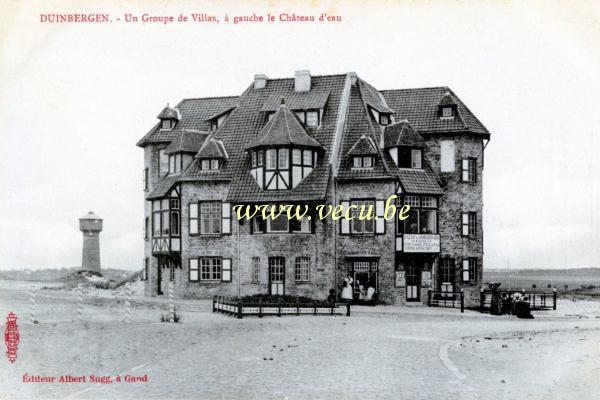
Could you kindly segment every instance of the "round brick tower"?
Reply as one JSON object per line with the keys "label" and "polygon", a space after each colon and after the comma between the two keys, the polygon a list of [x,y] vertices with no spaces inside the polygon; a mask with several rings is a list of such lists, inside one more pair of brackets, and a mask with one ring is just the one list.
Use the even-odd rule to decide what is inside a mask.
{"label": "round brick tower", "polygon": [[79,219],[80,230],[82,231],[83,235],[82,262],[82,270],[87,270],[99,272],[101,267],[100,259],[99,235],[102,230],[103,220],[91,211]]}

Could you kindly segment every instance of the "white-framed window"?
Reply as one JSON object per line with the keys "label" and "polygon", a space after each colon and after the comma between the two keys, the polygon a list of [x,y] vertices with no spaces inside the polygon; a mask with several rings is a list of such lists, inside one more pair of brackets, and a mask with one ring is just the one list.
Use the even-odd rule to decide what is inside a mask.
{"label": "white-framed window", "polygon": [[160,200],[154,200],[152,203],[152,213],[153,237],[162,237],[169,236],[170,229],[171,225],[170,224],[169,199],[162,199]]}
{"label": "white-framed window", "polygon": [[169,156],[169,173],[177,173],[181,171],[182,169],[182,154],[172,154],[170,155]]}
{"label": "white-framed window", "polygon": [[476,219],[477,215],[476,212],[462,212],[462,236],[476,236],[477,231],[476,228]]}
{"label": "white-framed window", "polygon": [[357,207],[351,209],[350,214],[353,218],[351,221],[351,234],[374,234],[374,219],[369,219],[359,220],[360,209],[363,205],[365,210],[364,214],[367,214],[370,206],[372,209],[372,216],[375,212],[375,200],[351,200],[350,204]]}
{"label": "white-framed window", "polygon": [[195,235],[199,234],[204,235],[222,235],[231,233],[231,208],[230,203],[223,203],[219,201],[200,201],[199,203],[189,203],[189,231],[190,235]]}
{"label": "white-framed window", "polygon": [[257,283],[261,282],[260,281],[260,257],[253,257],[252,260],[252,282]]}
{"label": "white-framed window", "polygon": [[195,235],[199,233],[198,230],[199,222],[198,203],[190,203],[189,206],[189,234],[191,235]]}
{"label": "white-framed window", "polygon": [[388,114],[380,114],[380,118],[379,121],[380,125],[389,125],[390,121],[390,115]]}
{"label": "white-framed window", "polygon": [[422,196],[406,195],[402,203],[411,207],[408,213],[408,218],[402,223],[397,223],[398,233],[413,234],[437,234],[437,211],[438,201],[436,197],[432,196]]}
{"label": "white-framed window", "polygon": [[306,114],[306,125],[310,127],[317,127],[319,124],[319,112],[317,111],[307,111]]}
{"label": "white-framed window", "polygon": [[169,171],[169,156],[166,152],[166,149],[161,149],[158,151],[157,164],[157,168],[159,177],[165,176]]}
{"label": "white-framed window", "polygon": [[210,258],[200,258],[200,280],[207,281],[207,280],[214,281],[220,281],[222,272],[221,268],[222,266],[221,262],[221,258]]}
{"label": "white-framed window", "polygon": [[218,170],[220,165],[219,160],[217,159],[202,159],[200,165],[202,170]]}
{"label": "white-framed window", "polygon": [[297,257],[295,261],[295,278],[296,282],[310,282],[310,257]]}
{"label": "white-framed window", "polygon": [[454,117],[454,111],[453,107],[449,106],[445,106],[447,107],[442,107],[442,117],[445,118],[450,118]]}
{"label": "white-framed window", "polygon": [[477,158],[466,158],[462,160],[462,181],[465,182],[473,183],[477,181]]}
{"label": "white-framed window", "polygon": [[289,150],[287,149],[279,149],[278,154],[279,158],[278,169],[287,169],[289,166],[289,162],[288,164],[289,158]]}
{"label": "white-framed window", "polygon": [[422,207],[425,208],[437,208],[438,204],[437,203],[437,198],[433,196],[423,196],[421,197]]}
{"label": "white-framed window", "polygon": [[143,189],[144,191],[148,191],[149,189],[149,168],[145,168],[143,171]]}
{"label": "white-framed window", "polygon": [[455,145],[454,141],[450,140],[440,140],[441,162],[441,172],[455,172]]}
{"label": "white-framed window", "polygon": [[266,150],[266,160],[267,158],[266,168],[269,170],[273,170],[277,169],[277,150],[275,149],[270,149]]}
{"label": "white-framed window", "polygon": [[463,259],[462,272],[462,279],[464,283],[475,282],[477,281],[477,258],[472,257],[472,258]]}
{"label": "white-framed window", "polygon": [[373,168],[374,163],[373,156],[357,156],[353,157],[353,168]]}
{"label": "white-framed window", "polygon": [[171,129],[172,127],[172,121],[168,119],[165,119],[161,121],[161,128],[164,129]]}
{"label": "white-framed window", "polygon": [[419,169],[422,168],[422,151],[419,149],[412,149],[411,152],[411,168]]}

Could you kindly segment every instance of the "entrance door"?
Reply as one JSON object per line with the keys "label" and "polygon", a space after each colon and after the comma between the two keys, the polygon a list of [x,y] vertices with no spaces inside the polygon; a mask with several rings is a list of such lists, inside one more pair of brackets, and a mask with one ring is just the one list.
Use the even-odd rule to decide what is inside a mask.
{"label": "entrance door", "polygon": [[440,261],[439,280],[439,288],[442,293],[441,296],[444,297],[453,297],[454,286],[455,282],[455,260],[450,258],[445,258]]}
{"label": "entrance door", "polygon": [[421,279],[421,273],[420,269],[413,265],[408,265],[406,269],[406,301],[419,301],[420,294],[419,287]]}
{"label": "entrance door", "polygon": [[353,261],[351,265],[352,265],[354,297],[354,300],[369,300],[367,295],[368,289],[371,285],[375,290],[376,294],[378,291],[378,278],[377,274],[378,266],[378,261]]}
{"label": "entrance door", "polygon": [[270,291],[270,295],[284,295],[285,277],[285,258],[281,257],[270,257],[269,260],[269,269]]}

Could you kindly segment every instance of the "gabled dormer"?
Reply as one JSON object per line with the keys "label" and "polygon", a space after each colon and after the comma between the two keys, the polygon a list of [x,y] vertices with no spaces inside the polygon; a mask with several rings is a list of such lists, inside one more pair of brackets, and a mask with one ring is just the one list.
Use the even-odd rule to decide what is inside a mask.
{"label": "gabled dormer", "polygon": [[160,121],[160,129],[169,130],[175,127],[177,123],[181,118],[178,108],[171,108],[167,102],[167,106],[161,111],[157,117]]}
{"label": "gabled dormer", "polygon": [[402,120],[386,127],[384,133],[384,149],[388,152],[398,168],[404,168],[421,169],[423,162],[423,151],[426,146],[424,139],[420,136],[407,120]]}
{"label": "gabled dormer", "polygon": [[231,112],[237,107],[233,106],[210,116],[210,117],[206,118],[205,121],[210,123],[210,129],[211,131],[215,131],[220,127],[222,126],[225,121],[231,113]]}
{"label": "gabled dormer", "polygon": [[195,157],[199,160],[199,168],[204,172],[216,171],[220,170],[225,162],[228,158],[228,155],[222,141],[211,138],[206,140]]}
{"label": "gabled dormer", "polygon": [[194,156],[198,151],[207,137],[207,132],[188,129],[183,129],[177,133],[176,136],[164,150],[164,154],[168,156],[169,174],[176,174],[186,169],[193,159]]}
{"label": "gabled dormer", "polygon": [[256,137],[246,148],[249,155],[249,170],[259,186],[265,190],[284,190],[296,188],[316,167],[318,155],[324,148],[307,132],[295,113],[288,108],[283,98],[281,98],[279,107]]}
{"label": "gabled dormer", "polygon": [[438,104],[438,117],[442,119],[454,119],[458,114],[458,107],[456,99],[451,95],[450,91],[446,91]]}
{"label": "gabled dormer", "polygon": [[372,138],[365,135],[362,135],[354,144],[347,153],[351,160],[352,169],[372,169],[375,163],[375,159],[378,153],[374,142]]}

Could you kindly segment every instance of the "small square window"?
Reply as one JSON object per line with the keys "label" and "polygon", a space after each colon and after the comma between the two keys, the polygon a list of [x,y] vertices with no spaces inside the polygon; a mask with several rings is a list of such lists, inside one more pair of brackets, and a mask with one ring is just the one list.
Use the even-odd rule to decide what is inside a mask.
{"label": "small square window", "polygon": [[162,123],[161,128],[164,129],[171,129],[171,121],[169,120],[162,120]]}
{"label": "small square window", "polygon": [[450,118],[454,116],[454,111],[452,107],[443,107],[442,110],[442,117],[446,118]]}
{"label": "small square window", "polygon": [[216,159],[212,159],[211,162],[210,169],[214,170],[218,170],[219,168],[219,161]]}
{"label": "small square window", "polygon": [[389,125],[390,122],[390,118],[388,114],[380,114],[380,124],[383,125]]}
{"label": "small square window", "polygon": [[210,168],[210,160],[206,159],[201,161],[201,169],[204,170],[209,170]]}
{"label": "small square window", "polygon": [[360,157],[354,157],[353,160],[353,166],[354,168],[358,168],[362,167],[362,158]]}
{"label": "small square window", "polygon": [[363,167],[366,168],[371,168],[373,165],[373,161],[372,157],[363,157]]}

